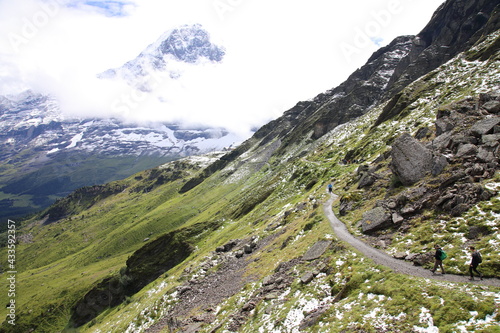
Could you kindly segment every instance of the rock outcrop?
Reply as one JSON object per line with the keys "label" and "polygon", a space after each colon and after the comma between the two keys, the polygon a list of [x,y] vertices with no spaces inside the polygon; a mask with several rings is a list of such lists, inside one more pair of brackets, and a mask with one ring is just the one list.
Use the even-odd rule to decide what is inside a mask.
{"label": "rock outcrop", "polygon": [[[437,113],[435,136],[433,140],[425,144],[406,133],[396,139],[392,147],[390,165],[393,172],[407,189],[396,195],[377,202],[376,207],[364,214],[361,221],[362,231],[368,234],[395,226],[401,226],[405,221],[416,217],[425,209],[458,217],[479,201],[488,200],[495,194],[480,184],[483,180],[493,178],[500,165],[500,118],[497,114],[496,102],[500,101],[500,92],[492,92],[472,98],[468,98],[451,105],[443,106]],[[341,213],[345,214],[347,210],[356,207],[345,197],[341,202]]]}

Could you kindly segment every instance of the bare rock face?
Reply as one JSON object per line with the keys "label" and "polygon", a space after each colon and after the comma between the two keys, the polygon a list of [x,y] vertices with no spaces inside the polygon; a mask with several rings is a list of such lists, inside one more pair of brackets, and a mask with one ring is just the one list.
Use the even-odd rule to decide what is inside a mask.
{"label": "bare rock face", "polygon": [[422,144],[407,133],[396,139],[392,149],[392,159],[391,168],[395,175],[397,175],[403,185],[408,186],[417,182],[425,176],[432,169],[433,161],[432,152]]}

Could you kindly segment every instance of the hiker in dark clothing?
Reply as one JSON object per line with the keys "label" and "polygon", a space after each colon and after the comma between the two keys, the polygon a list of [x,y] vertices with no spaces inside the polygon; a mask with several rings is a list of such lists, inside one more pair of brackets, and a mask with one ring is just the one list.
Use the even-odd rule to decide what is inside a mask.
{"label": "hiker in dark clothing", "polygon": [[328,184],[327,189],[328,187],[328,192],[331,194],[333,190],[333,186],[330,182],[330,184]]}
{"label": "hiker in dark clothing", "polygon": [[445,273],[442,261],[443,259],[443,255],[444,253],[440,246],[436,244],[434,247],[436,251],[434,256],[435,260],[434,268],[430,271],[433,273],[435,273],[438,267],[440,267],[443,275]]}
{"label": "hiker in dark clothing", "polygon": [[479,276],[481,281],[483,279],[483,275],[477,270],[478,265],[482,262],[482,260],[480,252],[476,250],[474,246],[472,246],[469,248],[471,252],[471,262],[469,267],[470,279],[470,280],[474,280],[474,278],[473,271],[477,273]]}

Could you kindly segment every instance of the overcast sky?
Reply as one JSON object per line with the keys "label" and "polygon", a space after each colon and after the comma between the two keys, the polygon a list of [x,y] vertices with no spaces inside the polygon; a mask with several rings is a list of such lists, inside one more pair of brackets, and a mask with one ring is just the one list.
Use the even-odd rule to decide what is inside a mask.
{"label": "overcast sky", "polygon": [[[352,1],[322,0],[119,0],[109,1],[59,0],[0,0],[0,94],[11,94],[30,88],[38,92],[49,93],[57,97],[64,112],[81,115],[125,117],[136,120],[181,121],[188,124],[202,124],[225,127],[248,137],[251,128],[260,126],[277,117],[300,101],[309,99],[340,84],[356,69],[362,66],[372,53],[398,36],[417,33],[424,27],[443,0],[356,0]],[[212,42],[225,48],[226,53],[222,63],[182,66],[179,80],[164,82],[161,86],[161,91],[147,96],[133,91],[125,84],[97,79],[95,75],[107,69],[119,67],[136,56],[165,32],[181,25],[199,23],[210,33]],[[133,96],[130,108],[116,107],[121,100]]]}

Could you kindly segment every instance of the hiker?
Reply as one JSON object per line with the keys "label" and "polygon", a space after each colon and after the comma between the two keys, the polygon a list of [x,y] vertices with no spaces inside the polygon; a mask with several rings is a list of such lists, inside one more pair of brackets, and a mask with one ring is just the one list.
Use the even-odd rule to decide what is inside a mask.
{"label": "hiker", "polygon": [[444,252],[439,245],[436,244],[434,247],[436,251],[434,256],[435,260],[434,268],[430,271],[433,273],[435,273],[438,267],[440,267],[443,275],[445,273],[442,261],[446,256]]}
{"label": "hiker", "polygon": [[330,184],[328,184],[327,189],[328,187],[328,191],[331,195],[333,190],[333,186],[330,182]]}
{"label": "hiker", "polygon": [[478,265],[482,262],[482,258],[480,252],[476,250],[474,246],[470,246],[471,256],[471,262],[469,268],[470,277],[469,280],[474,280],[474,278],[473,271],[477,273],[481,279],[479,280],[483,280],[483,276],[477,269]]}

